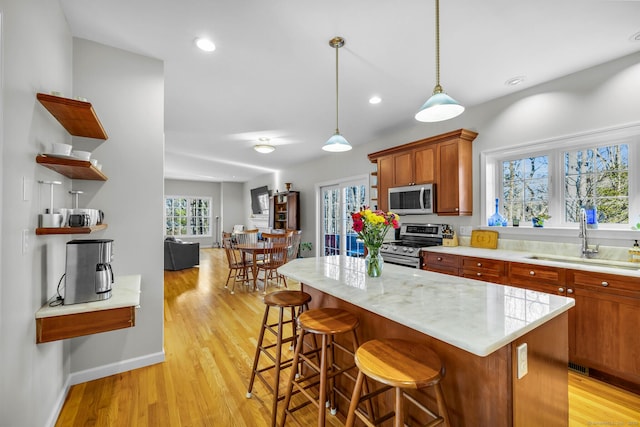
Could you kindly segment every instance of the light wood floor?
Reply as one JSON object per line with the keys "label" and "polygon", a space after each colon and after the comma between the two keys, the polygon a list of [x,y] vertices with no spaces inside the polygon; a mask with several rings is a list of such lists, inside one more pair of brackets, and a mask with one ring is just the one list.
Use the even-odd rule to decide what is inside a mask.
{"label": "light wood floor", "polygon": [[[165,345],[166,359],[164,363],[73,386],[70,391],[56,425],[60,427],[73,426],[224,426],[253,427],[268,426],[270,422],[271,399],[262,383],[256,380],[252,399],[245,398],[259,329],[264,309],[260,293],[237,290],[234,296],[223,288],[228,273],[224,251],[220,249],[203,249],[201,253],[201,267],[175,272],[165,271]],[[619,389],[580,375],[569,372],[570,426],[640,426],[640,396]],[[315,412],[310,408],[303,411],[300,418],[303,425],[315,425]],[[328,426],[343,425],[334,417],[327,416]],[[296,283],[289,283],[290,288],[297,288]]]}

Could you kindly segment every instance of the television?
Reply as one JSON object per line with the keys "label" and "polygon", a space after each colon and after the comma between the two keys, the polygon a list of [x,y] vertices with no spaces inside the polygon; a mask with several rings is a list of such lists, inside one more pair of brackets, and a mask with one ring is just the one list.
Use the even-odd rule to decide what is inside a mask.
{"label": "television", "polygon": [[269,214],[269,199],[270,193],[267,186],[264,186],[256,188],[250,190],[251,194],[251,198],[252,214]]}

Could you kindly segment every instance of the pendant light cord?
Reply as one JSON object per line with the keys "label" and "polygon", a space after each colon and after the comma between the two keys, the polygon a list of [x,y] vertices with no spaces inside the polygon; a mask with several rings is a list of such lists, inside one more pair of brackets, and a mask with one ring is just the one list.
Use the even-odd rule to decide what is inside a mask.
{"label": "pendant light cord", "polygon": [[339,44],[336,44],[335,48],[336,56],[336,134],[340,133],[339,132],[339,95],[338,86],[339,82],[338,75],[338,50],[340,46]]}
{"label": "pendant light cord", "polygon": [[434,89],[434,93],[442,93],[442,88],[440,85],[440,41],[439,8],[439,0],[435,0],[435,12],[436,42],[436,85]]}

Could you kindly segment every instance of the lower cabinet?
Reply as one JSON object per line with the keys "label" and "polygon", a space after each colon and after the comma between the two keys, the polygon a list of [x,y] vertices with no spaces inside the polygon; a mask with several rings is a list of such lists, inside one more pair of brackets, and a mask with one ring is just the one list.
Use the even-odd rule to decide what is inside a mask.
{"label": "lower cabinet", "polygon": [[576,303],[575,312],[575,350],[570,356],[571,361],[595,371],[589,374],[640,393],[640,334],[638,330],[640,323],[640,278],[574,270],[568,270],[568,278],[572,283]]}
{"label": "lower cabinet", "polygon": [[574,298],[575,305],[568,314],[569,361],[589,370],[589,375],[640,394],[640,289],[640,278],[629,276],[577,270],[517,262],[510,262],[487,258],[471,257],[424,251],[423,255],[423,269],[431,271],[454,275]]}

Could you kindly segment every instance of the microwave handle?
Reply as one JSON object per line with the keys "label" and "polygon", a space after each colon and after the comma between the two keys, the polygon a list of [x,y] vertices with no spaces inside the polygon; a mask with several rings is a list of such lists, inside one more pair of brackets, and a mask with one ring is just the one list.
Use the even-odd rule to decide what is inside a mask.
{"label": "microwave handle", "polygon": [[425,209],[424,196],[425,189],[423,185],[420,190],[420,209],[423,210]]}

